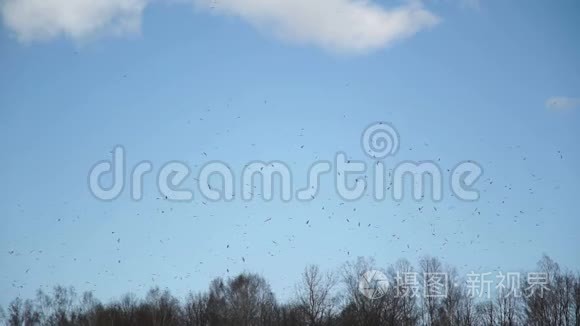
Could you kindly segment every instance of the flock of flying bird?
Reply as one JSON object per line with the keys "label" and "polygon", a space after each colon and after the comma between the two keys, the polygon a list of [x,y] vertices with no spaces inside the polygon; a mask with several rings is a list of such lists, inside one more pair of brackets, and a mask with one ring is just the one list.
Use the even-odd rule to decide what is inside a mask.
{"label": "flock of flying bird", "polygon": [[[463,204],[461,208],[427,201],[407,203],[393,202],[374,202],[369,198],[364,202],[353,203],[345,202],[332,195],[325,199],[313,198],[310,205],[320,204],[319,212],[307,217],[286,216],[288,212],[274,212],[265,216],[253,216],[250,205],[246,203],[242,207],[250,211],[244,223],[233,216],[231,221],[239,231],[240,239],[223,239],[224,251],[218,248],[205,248],[206,254],[213,254],[212,263],[223,258],[226,277],[234,266],[239,271],[245,270],[250,257],[253,261],[266,259],[254,253],[243,253],[255,246],[262,246],[264,255],[271,257],[286,254],[296,248],[297,239],[314,239],[316,234],[303,235],[298,233],[300,226],[310,228],[317,224],[329,223],[352,236],[352,241],[372,238],[403,255],[412,254],[417,256],[431,254],[438,251],[444,256],[447,247],[453,244],[459,247],[481,245],[484,238],[493,236],[472,228],[476,218],[489,224],[505,223],[507,216],[514,224],[523,223],[540,228],[543,224],[544,206],[529,206],[511,212],[512,207],[502,211],[511,197],[512,193],[525,194],[529,197],[528,203],[542,203],[535,198],[538,188],[545,187],[544,179],[531,172],[529,179],[531,183],[516,186],[509,183],[496,182],[489,176],[481,182],[483,194],[479,203]],[[38,249],[27,250],[25,254],[17,248],[11,248],[4,253],[14,257],[26,255],[31,266],[23,269],[20,279],[10,280],[12,288],[23,289],[28,285],[28,278],[45,251]],[[355,258],[362,253],[359,248],[351,249],[346,242],[342,247],[335,249],[341,254],[325,258],[336,263]],[[156,197],[160,202],[167,201],[149,215],[164,215],[167,220],[178,214],[174,209],[175,204],[162,197]],[[172,279],[186,281],[203,270],[204,260],[199,260],[193,269],[177,271]],[[150,283],[141,281],[136,288],[146,288],[166,280],[167,275],[160,272],[150,273]],[[47,269],[57,270],[63,263],[80,263],[78,258],[60,255],[61,261],[51,261]],[[107,241],[112,241],[118,253],[122,250],[123,239],[117,230],[111,230]],[[269,245],[254,243],[252,237],[256,234],[269,232],[277,237],[271,239]],[[417,239],[413,237],[416,232],[412,232],[419,224],[428,227],[431,239]],[[98,272],[97,276],[116,277],[115,266],[109,266]],[[152,239],[148,245],[170,246],[172,238]],[[381,219],[367,217],[370,206],[379,207],[382,213]],[[55,217],[55,223],[65,224],[73,220],[80,221],[80,215],[73,218]],[[517,146],[509,149],[523,161],[527,160]],[[86,286],[97,288],[99,281],[93,277],[93,281],[85,281]],[[382,249],[374,247],[376,258],[385,259]],[[206,211],[211,209],[212,204],[205,201],[199,201]],[[213,217],[215,215],[198,213],[193,218]],[[560,150],[553,155],[563,161],[564,155]],[[305,151],[307,146],[299,143],[295,150]],[[329,224],[316,227],[318,231],[331,228]],[[211,158],[206,150],[200,153],[203,159]],[[117,265],[123,265],[123,260],[118,256],[114,258]],[[301,128],[297,137],[303,137],[307,130]],[[272,233],[267,226],[279,223]],[[292,232],[280,235],[280,227]],[[470,214],[465,214],[465,207],[471,207]],[[262,227],[257,227],[256,218],[262,222]],[[259,205],[260,199],[255,199],[252,205]],[[489,250],[480,246],[474,250]],[[510,245],[529,245],[514,242]],[[557,185],[553,185],[554,192],[559,189]],[[485,239],[483,245],[493,240]],[[138,212],[143,218],[147,213]],[[126,281],[133,283],[135,277]],[[497,239],[502,244],[507,240]],[[284,215],[285,222],[279,222]],[[83,257],[83,262],[91,259]],[[257,198],[262,194],[255,192]],[[182,268],[174,265],[175,270]],[[130,274],[139,274],[139,270]],[[45,284],[48,288],[54,284]],[[258,146],[252,142],[251,147]],[[528,243],[535,241],[529,238]],[[497,224],[496,228],[503,227]]]}

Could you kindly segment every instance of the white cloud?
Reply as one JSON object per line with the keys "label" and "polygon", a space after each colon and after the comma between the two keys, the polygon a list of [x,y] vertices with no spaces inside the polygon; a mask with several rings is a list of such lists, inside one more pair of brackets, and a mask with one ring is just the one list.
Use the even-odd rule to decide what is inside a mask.
{"label": "white cloud", "polygon": [[434,26],[439,22],[439,18],[427,10],[417,1],[392,9],[386,9],[369,1],[363,0],[195,0],[197,4],[203,8],[210,9],[216,12],[240,17],[266,32],[271,33],[280,38],[298,43],[312,44],[335,52],[365,52],[387,46],[398,40],[411,36],[423,29]]}
{"label": "white cloud", "polygon": [[[368,0],[192,0],[197,6],[212,12],[239,17],[261,30],[291,42],[315,45],[335,52],[366,52],[387,46],[398,40],[411,36],[423,29],[436,25],[439,21],[438,17],[424,8],[418,0],[414,0],[396,8],[386,9]],[[50,39],[63,36],[77,40],[82,40],[103,32],[120,34],[140,31],[142,13],[151,0],[0,0],[0,13],[6,26],[14,32],[18,39],[25,42]],[[187,0],[162,0],[179,4],[187,3]]]}
{"label": "white cloud", "polygon": [[0,0],[0,11],[4,24],[15,32],[19,40],[26,41],[47,40],[62,35],[78,40],[95,35],[96,33],[105,31],[116,33],[136,32],[140,30],[141,16],[146,4],[147,0]]}
{"label": "white cloud", "polygon": [[578,107],[580,107],[580,98],[575,98],[560,96],[556,96],[548,99],[545,104],[548,109],[557,110],[567,110],[574,109]]}

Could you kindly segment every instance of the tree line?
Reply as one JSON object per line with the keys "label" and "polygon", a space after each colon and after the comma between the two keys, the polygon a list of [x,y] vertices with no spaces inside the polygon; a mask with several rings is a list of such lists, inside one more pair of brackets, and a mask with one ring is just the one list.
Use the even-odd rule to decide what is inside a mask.
{"label": "tree line", "polygon": [[[31,325],[134,326],[323,326],[331,325],[352,326],[580,326],[580,275],[560,268],[558,264],[545,255],[538,263],[537,269],[544,277],[541,291],[520,295],[498,289],[479,297],[473,296],[473,283],[459,276],[455,268],[445,265],[437,258],[423,257],[416,267],[404,259],[384,268],[377,267],[374,260],[363,258],[345,264],[335,271],[325,272],[315,265],[305,267],[291,299],[279,303],[265,277],[251,273],[245,273],[229,278],[214,278],[206,291],[196,293],[190,292],[185,299],[179,300],[167,290],[152,287],[143,299],[129,293],[112,302],[102,304],[90,291],[78,295],[73,288],[56,286],[50,294],[38,289],[35,299],[16,298],[4,309],[0,306],[0,321],[11,326]],[[398,282],[402,275],[425,275],[433,273],[445,273],[446,290],[443,295],[425,295],[428,285],[424,279],[414,288],[407,282]],[[371,300],[361,289],[361,278],[368,270],[379,270],[391,284]],[[524,277],[516,289],[523,293],[530,290],[530,279]],[[417,290],[423,295],[409,295],[412,290]]]}

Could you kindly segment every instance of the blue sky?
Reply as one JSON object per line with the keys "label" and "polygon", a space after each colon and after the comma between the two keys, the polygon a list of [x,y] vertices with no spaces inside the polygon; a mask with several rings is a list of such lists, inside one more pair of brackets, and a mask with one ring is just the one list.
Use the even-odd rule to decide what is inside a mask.
{"label": "blue sky", "polygon": [[[383,267],[402,257],[414,262],[423,255],[435,255],[463,271],[532,268],[543,252],[570,269],[580,270],[580,224],[576,205],[578,194],[580,82],[579,3],[575,1],[432,1],[408,3],[377,1],[368,4],[346,0],[302,1],[232,1],[210,2],[112,0],[95,9],[86,1],[54,1],[18,0],[0,0],[3,26],[0,30],[0,144],[2,148],[0,202],[0,305],[16,296],[31,297],[37,288],[62,284],[93,291],[104,300],[129,291],[140,293],[152,285],[167,287],[180,296],[189,290],[203,290],[212,277],[232,275],[245,270],[262,273],[280,296],[290,295],[302,269],[311,262],[331,270],[358,256],[371,256]],[[204,203],[197,192],[194,202],[178,203],[160,200],[152,178],[146,179],[145,199],[133,203],[127,191],[110,203],[93,198],[86,184],[91,165],[108,158],[115,144],[126,147],[128,166],[149,159],[156,170],[167,161],[185,161],[194,171],[210,160],[223,160],[239,171],[250,160],[281,160],[289,164],[295,177],[304,185],[307,168],[318,159],[332,159],[339,150],[354,159],[366,159],[360,147],[361,130],[374,121],[389,121],[401,135],[401,149],[387,165],[406,160],[438,160],[444,170],[463,160],[474,160],[484,167],[484,175],[478,184],[482,196],[478,202],[463,202],[447,195],[442,202],[375,202],[368,198],[346,203],[336,195],[329,180],[323,182],[321,194],[314,201]],[[185,184],[194,187],[193,175]]]}

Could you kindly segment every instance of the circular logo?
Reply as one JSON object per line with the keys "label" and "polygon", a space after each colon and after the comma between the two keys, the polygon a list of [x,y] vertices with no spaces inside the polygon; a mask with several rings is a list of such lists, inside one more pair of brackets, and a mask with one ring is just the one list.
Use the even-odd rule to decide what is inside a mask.
{"label": "circular logo", "polygon": [[366,155],[374,159],[383,159],[389,156],[395,155],[399,148],[399,135],[396,129],[391,124],[384,122],[377,122],[367,127],[362,134],[361,141],[362,147]]}
{"label": "circular logo", "polygon": [[388,278],[385,274],[380,271],[374,270],[370,270],[363,274],[359,281],[359,291],[366,297],[372,300],[381,298],[386,294],[389,284]]}

